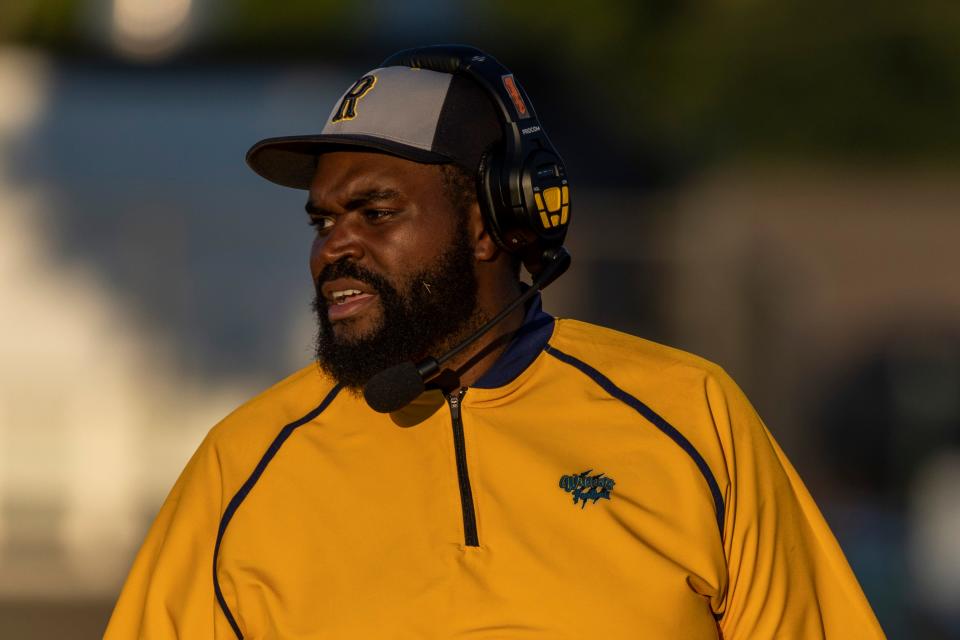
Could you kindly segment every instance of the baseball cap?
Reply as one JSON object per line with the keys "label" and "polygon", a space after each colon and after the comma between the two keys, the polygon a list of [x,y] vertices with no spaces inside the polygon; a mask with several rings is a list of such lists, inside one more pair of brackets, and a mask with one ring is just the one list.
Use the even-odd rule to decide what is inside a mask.
{"label": "baseball cap", "polygon": [[259,141],[247,151],[246,162],[257,174],[277,184],[300,189],[308,189],[313,178],[318,154],[328,151],[352,149],[383,152],[417,162],[434,164],[455,163],[474,173],[477,169],[482,155],[502,138],[502,129],[495,105],[485,89],[468,76],[402,66],[389,66],[375,69],[361,77],[341,96],[324,122],[321,133],[269,138]]}

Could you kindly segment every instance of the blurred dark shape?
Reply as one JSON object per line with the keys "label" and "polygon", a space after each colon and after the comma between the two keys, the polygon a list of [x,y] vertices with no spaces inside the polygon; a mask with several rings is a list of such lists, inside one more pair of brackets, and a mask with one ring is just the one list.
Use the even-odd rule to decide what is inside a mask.
{"label": "blurred dark shape", "polygon": [[[958,611],[945,612],[916,599],[918,576],[910,574],[908,536],[920,523],[907,519],[916,488],[916,476],[943,451],[960,450],[960,334],[950,330],[937,331],[934,325],[914,327],[915,332],[892,337],[849,367],[827,393],[818,421],[824,446],[823,455],[834,479],[833,492],[836,500],[828,516],[889,637],[957,638],[956,620]],[[935,571],[914,559],[913,572]]]}
{"label": "blurred dark shape", "polygon": [[[605,325],[611,328],[659,342],[667,342],[666,322],[663,316],[665,271],[661,261],[640,258],[631,260],[598,257],[585,264],[583,269],[588,271],[584,278],[590,283],[581,304],[597,317],[605,319]],[[616,220],[616,216],[610,215],[607,219]]]}
{"label": "blurred dark shape", "polygon": [[896,156],[955,155],[960,147],[960,124],[954,116],[960,98],[960,5],[932,0],[904,3],[857,0],[843,3],[798,1],[737,3],[707,2],[620,2],[604,4],[604,11],[584,11],[571,1],[556,2],[548,15],[535,3],[494,2],[490,10],[506,24],[523,25],[523,39],[517,42],[528,54],[563,62],[563,80],[588,83],[591,97],[599,121],[612,121],[635,141],[699,156],[785,152],[802,155],[829,155],[855,159]]}
{"label": "blurred dark shape", "polygon": [[865,492],[883,494],[896,501],[902,500],[916,472],[931,454],[952,447],[960,447],[960,334],[937,335],[928,328],[917,328],[924,333],[892,339],[853,365],[825,399],[820,424],[827,444],[826,455],[830,456],[838,477],[845,484]]}
{"label": "blurred dark shape", "polygon": [[83,3],[79,0],[7,0],[0,5],[0,42],[11,41],[55,50],[72,49],[85,37],[80,28],[79,19]]}
{"label": "blurred dark shape", "polygon": [[112,610],[113,602],[91,599],[50,599],[42,600],[26,599],[20,600],[0,600],[0,626],[5,638],[19,638],[36,640],[50,638],[63,638],[90,639],[102,637],[103,633]]}

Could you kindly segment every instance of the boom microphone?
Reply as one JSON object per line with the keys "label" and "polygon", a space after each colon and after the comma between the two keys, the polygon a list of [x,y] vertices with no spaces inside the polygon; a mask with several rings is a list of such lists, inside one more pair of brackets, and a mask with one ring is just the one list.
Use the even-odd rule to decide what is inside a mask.
{"label": "boom microphone", "polygon": [[367,404],[377,412],[388,413],[399,410],[417,398],[425,389],[425,384],[440,373],[440,366],[446,362],[479,339],[505,318],[515,309],[526,302],[567,270],[571,261],[570,255],[563,246],[544,253],[544,267],[535,277],[530,287],[478,330],[439,358],[428,357],[417,363],[407,361],[391,367],[376,374],[366,383],[363,393]]}

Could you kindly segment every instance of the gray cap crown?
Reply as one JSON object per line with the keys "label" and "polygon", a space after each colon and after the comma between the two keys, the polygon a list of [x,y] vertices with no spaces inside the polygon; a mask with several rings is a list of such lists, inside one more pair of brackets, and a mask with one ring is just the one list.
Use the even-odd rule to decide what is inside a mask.
{"label": "gray cap crown", "polygon": [[476,170],[481,155],[500,139],[501,131],[499,118],[489,97],[481,87],[465,76],[401,66],[393,66],[371,70],[348,88],[334,105],[319,134],[269,138],[256,143],[247,153],[247,162],[256,173],[273,182],[295,188],[308,189],[315,170],[317,156],[325,151],[353,148],[383,152],[417,162],[428,163],[457,163],[470,170]]}

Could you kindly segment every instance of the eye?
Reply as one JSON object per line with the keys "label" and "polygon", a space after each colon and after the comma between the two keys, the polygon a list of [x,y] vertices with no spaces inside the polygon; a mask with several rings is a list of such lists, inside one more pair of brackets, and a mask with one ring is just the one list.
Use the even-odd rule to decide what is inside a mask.
{"label": "eye", "polygon": [[333,217],[329,216],[311,215],[308,222],[310,226],[316,227],[318,233],[329,230],[333,226],[334,222]]}
{"label": "eye", "polygon": [[364,215],[367,220],[371,222],[378,222],[386,220],[393,216],[395,212],[391,210],[377,209],[368,209],[364,211]]}

